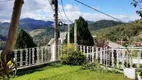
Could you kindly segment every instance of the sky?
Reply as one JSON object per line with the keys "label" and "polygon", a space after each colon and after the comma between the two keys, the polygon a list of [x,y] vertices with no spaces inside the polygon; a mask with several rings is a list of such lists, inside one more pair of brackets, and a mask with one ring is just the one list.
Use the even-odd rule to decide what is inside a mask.
{"label": "sky", "polygon": [[[139,19],[140,19],[139,15],[136,14],[136,10],[139,10],[139,7],[136,7],[136,8],[130,4],[133,1],[131,0],[78,0],[88,5],[93,7],[94,8],[106,13],[119,19],[125,22],[132,21]],[[37,20],[52,21],[54,20],[53,16],[54,12],[51,7],[51,6],[48,1],[49,0],[24,0],[25,3],[23,5],[20,19],[25,18],[32,18]],[[93,10],[73,0],[62,0],[63,2],[63,7],[68,18],[73,22],[74,20],[79,18],[79,16],[83,16],[86,20],[91,21],[96,21],[104,19],[109,20],[115,20],[111,18]],[[0,0],[1,1],[9,1],[7,2],[0,2],[0,22],[10,22],[13,9],[14,1],[15,0],[11,1],[5,0]],[[69,23],[67,18],[66,18],[62,9],[61,0],[58,0],[59,4],[59,9],[60,13],[59,14],[59,19],[62,21],[67,22]]]}

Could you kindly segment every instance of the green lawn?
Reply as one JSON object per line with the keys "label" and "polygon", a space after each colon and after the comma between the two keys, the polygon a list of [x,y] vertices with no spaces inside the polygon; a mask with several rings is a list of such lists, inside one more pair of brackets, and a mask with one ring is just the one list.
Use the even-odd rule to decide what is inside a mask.
{"label": "green lawn", "polygon": [[57,65],[53,65],[46,67],[37,69],[33,71],[31,70],[24,72],[24,74],[22,73],[21,72],[17,78],[13,78],[10,80],[130,80],[125,78],[124,78],[123,74],[118,73],[106,72],[102,72],[96,71],[98,72],[87,70],[85,70],[81,69],[81,66],[71,66],[65,65],[55,64]]}

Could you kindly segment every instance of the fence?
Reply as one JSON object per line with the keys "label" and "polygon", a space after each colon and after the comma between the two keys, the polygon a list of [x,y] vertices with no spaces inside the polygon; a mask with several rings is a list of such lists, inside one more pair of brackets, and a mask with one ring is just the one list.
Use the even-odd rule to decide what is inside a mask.
{"label": "fence", "polygon": [[141,58],[142,48],[140,47],[135,47],[119,48],[111,48],[105,47],[103,48],[99,47],[85,46],[79,45],[78,48],[81,51],[85,54],[86,54],[86,60],[89,62],[94,62],[96,60],[102,65],[107,67],[111,67],[115,68],[122,69],[126,67],[140,68],[141,67],[140,64],[142,64],[142,58],[141,60],[142,56]]}
{"label": "fence", "polygon": [[12,52],[12,54],[16,60],[17,65],[18,69],[21,69],[30,67],[44,64],[51,62],[53,62],[57,60],[53,58],[55,58],[55,57],[53,53],[51,53],[51,47],[49,46],[44,46],[40,47],[29,48],[23,49],[17,49]]}

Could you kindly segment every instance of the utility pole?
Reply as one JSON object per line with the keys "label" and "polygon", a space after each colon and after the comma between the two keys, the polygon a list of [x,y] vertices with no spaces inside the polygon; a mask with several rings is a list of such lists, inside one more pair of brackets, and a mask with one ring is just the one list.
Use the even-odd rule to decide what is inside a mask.
{"label": "utility pole", "polygon": [[70,44],[70,24],[68,24],[68,38],[67,43]]}
{"label": "utility pole", "polygon": [[58,20],[58,0],[53,0],[54,2],[55,10],[54,8],[55,12],[54,17],[55,18],[54,22],[55,20],[54,29],[54,34],[55,44],[55,48],[56,60],[58,60],[58,45],[59,33]]}
{"label": "utility pole", "polygon": [[77,20],[75,20],[74,27],[74,39],[75,51],[77,51]]}

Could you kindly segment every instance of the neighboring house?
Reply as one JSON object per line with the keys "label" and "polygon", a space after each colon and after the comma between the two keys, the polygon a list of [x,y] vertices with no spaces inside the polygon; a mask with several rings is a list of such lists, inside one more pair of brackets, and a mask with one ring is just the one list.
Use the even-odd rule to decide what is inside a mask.
{"label": "neighboring house", "polygon": [[[53,55],[51,60],[55,61],[54,60],[56,59],[55,56],[56,55],[55,50],[55,41],[53,37],[49,42],[48,45],[49,46],[51,47],[51,54]],[[66,32],[62,32],[61,34],[60,32],[59,45],[60,46],[62,44],[65,39],[66,35]]]}
{"label": "neighboring house", "polygon": [[125,47],[121,45],[113,42],[111,41],[106,41],[108,42],[108,46],[114,48],[123,48]]}

